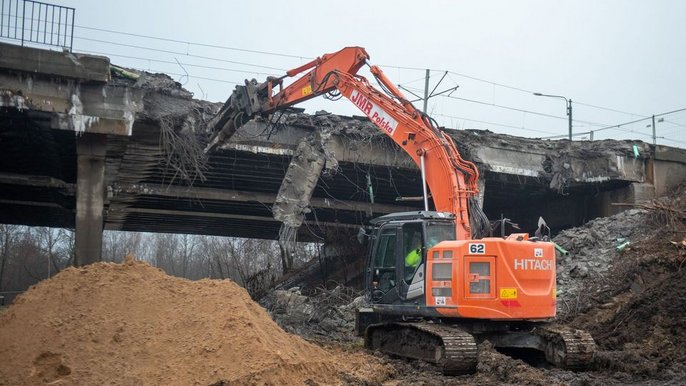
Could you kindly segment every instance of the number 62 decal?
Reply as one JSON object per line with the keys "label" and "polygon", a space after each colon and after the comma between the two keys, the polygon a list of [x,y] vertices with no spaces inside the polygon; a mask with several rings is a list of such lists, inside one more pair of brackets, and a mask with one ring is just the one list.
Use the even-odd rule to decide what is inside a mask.
{"label": "number 62 decal", "polygon": [[468,247],[470,255],[471,254],[485,254],[485,244],[481,243],[470,243]]}

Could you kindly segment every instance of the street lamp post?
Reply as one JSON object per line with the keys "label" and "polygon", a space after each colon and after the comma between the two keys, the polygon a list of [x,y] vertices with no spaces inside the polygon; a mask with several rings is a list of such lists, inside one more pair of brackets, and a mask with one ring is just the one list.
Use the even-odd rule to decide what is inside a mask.
{"label": "street lamp post", "polygon": [[568,120],[569,136],[569,140],[572,141],[572,100],[560,95],[552,95],[539,93],[537,92],[538,93],[533,93],[533,95],[538,96],[551,97],[564,99],[566,103]]}

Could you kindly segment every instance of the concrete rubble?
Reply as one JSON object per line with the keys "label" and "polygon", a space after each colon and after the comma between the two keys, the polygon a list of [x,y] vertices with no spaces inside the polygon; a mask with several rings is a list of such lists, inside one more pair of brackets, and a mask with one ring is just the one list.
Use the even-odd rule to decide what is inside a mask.
{"label": "concrete rubble", "polygon": [[329,131],[320,131],[300,140],[294,153],[279,190],[273,209],[274,218],[282,222],[287,226],[296,228],[301,225],[305,214],[309,212],[310,200],[321,174],[326,167],[326,173],[335,173],[337,163],[332,153],[326,149],[331,136]]}
{"label": "concrete rubble", "polygon": [[294,287],[287,290],[274,290],[261,299],[259,303],[269,311],[273,319],[285,330],[316,341],[333,342],[349,342],[354,340],[355,312],[357,308],[363,304],[365,298],[357,290],[339,285],[331,290],[317,288],[311,296],[304,296],[299,287]]}
{"label": "concrete rubble", "polygon": [[637,242],[648,235],[645,229],[640,226],[647,221],[648,211],[641,209],[631,209],[609,217],[603,217],[592,220],[580,227],[563,230],[553,238],[553,241],[570,253],[566,255],[558,253],[557,270],[558,315],[562,317],[568,314],[576,314],[579,310],[579,300],[585,290],[585,280],[605,277],[621,257],[623,252],[623,248],[619,248],[627,242]]}

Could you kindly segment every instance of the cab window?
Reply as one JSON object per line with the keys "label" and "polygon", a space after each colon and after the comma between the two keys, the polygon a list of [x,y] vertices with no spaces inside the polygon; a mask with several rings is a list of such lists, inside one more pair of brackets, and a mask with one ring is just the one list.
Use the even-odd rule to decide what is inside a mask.
{"label": "cab window", "polygon": [[373,281],[377,283],[379,289],[386,292],[395,286],[395,272],[396,238],[396,229],[382,230],[382,232],[379,238],[374,258],[373,277]]}

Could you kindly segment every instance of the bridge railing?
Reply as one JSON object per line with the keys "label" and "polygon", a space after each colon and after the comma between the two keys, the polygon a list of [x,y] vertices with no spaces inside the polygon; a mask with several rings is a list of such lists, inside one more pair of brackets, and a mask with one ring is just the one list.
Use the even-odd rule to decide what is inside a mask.
{"label": "bridge railing", "polygon": [[21,41],[22,46],[28,43],[48,45],[72,50],[73,40],[75,9],[73,8],[29,0],[0,0],[0,38]]}

